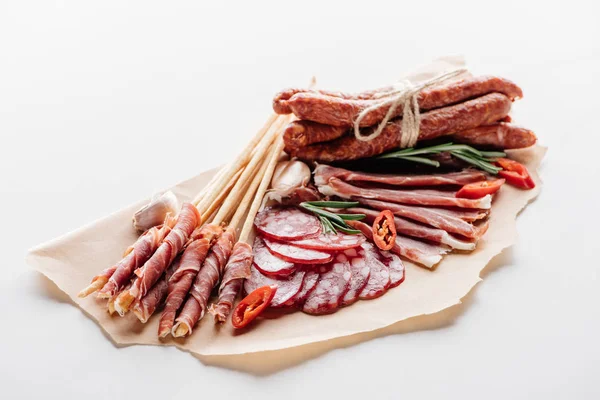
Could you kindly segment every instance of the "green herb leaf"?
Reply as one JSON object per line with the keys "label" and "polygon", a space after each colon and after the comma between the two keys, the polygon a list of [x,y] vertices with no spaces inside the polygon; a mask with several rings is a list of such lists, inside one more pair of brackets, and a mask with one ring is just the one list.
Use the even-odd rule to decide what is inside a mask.
{"label": "green herb leaf", "polygon": [[339,230],[347,234],[360,234],[363,233],[359,230],[354,229],[350,227],[345,224],[342,226],[333,221],[331,221],[331,222],[335,229]]}
{"label": "green herb leaf", "polygon": [[335,214],[337,215],[344,220],[361,220],[367,217],[366,216],[365,214]]}
{"label": "green herb leaf", "polygon": [[337,232],[328,219],[322,216],[318,216],[319,220],[320,220],[323,227],[323,232],[326,234],[330,233],[332,234],[336,234]]}
{"label": "green herb leaf", "polygon": [[332,208],[347,208],[356,207],[360,205],[360,203],[355,201],[314,201],[310,202],[304,202],[300,205],[306,204],[317,207]]}

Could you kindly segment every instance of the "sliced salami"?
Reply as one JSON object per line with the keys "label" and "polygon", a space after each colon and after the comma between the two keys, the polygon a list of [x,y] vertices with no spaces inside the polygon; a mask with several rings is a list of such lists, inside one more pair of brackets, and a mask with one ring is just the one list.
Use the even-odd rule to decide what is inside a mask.
{"label": "sliced salami", "polygon": [[265,236],[275,240],[298,240],[316,237],[320,235],[321,231],[321,225],[319,221],[316,217],[305,213],[294,207],[287,208],[268,208],[258,213],[254,221],[255,226],[260,233]]}
{"label": "sliced salami", "polygon": [[303,307],[303,311],[309,314],[325,314],[334,312],[339,308],[341,299],[346,292],[352,275],[347,257],[343,254],[339,254],[332,263],[332,268],[328,271],[321,274],[316,286],[306,299]]}
{"label": "sliced salami", "polygon": [[333,258],[331,254],[321,251],[302,248],[283,242],[279,242],[264,238],[263,241],[270,252],[274,255],[286,261],[301,264],[325,264],[331,262]]}
{"label": "sliced salami", "polygon": [[364,289],[368,282],[371,271],[367,261],[367,257],[364,249],[362,247],[355,249],[349,249],[344,252],[344,256],[348,258],[351,273],[351,277],[348,289],[341,301],[341,306],[347,306],[352,304],[357,301],[362,290]]}
{"label": "sliced salami", "polygon": [[307,297],[315,288],[319,278],[319,273],[313,270],[306,272],[304,276],[302,286],[299,292],[290,300],[286,304],[286,306],[299,306],[303,304]]}
{"label": "sliced salami", "polygon": [[288,277],[276,278],[263,275],[254,266],[251,270],[251,276],[244,281],[244,289],[246,293],[250,293],[260,287],[270,285],[274,285],[278,287],[275,295],[270,304],[271,307],[278,307],[283,305],[300,291],[305,273],[304,271],[298,271]]}
{"label": "sliced salami", "polygon": [[305,239],[291,242],[289,243],[296,246],[308,249],[331,251],[342,251],[351,248],[359,247],[365,240],[364,235],[350,235],[337,232],[336,234],[322,234],[317,237],[309,239]]}
{"label": "sliced salami", "polygon": [[390,276],[390,289],[399,285],[404,281],[405,277],[405,268],[402,261],[398,255],[392,253],[387,251],[383,251],[379,250],[380,261],[388,267]]}
{"label": "sliced salami", "polygon": [[367,262],[370,269],[370,275],[366,285],[359,294],[359,299],[373,299],[381,296],[386,292],[390,285],[390,273],[388,267],[378,259],[378,251],[371,243],[364,243],[361,247],[365,250]]}
{"label": "sliced salami", "polygon": [[254,264],[256,268],[266,275],[275,276],[287,276],[293,273],[296,269],[295,264],[284,260],[272,254],[265,245],[264,241],[260,237],[256,237],[254,243],[253,249],[254,253]]}

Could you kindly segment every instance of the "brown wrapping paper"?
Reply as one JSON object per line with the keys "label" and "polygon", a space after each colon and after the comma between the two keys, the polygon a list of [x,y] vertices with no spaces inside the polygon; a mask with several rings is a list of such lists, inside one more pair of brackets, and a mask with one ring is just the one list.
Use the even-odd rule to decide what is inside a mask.
{"label": "brown wrapping paper", "polygon": [[[140,344],[173,345],[189,351],[204,361],[256,372],[268,372],[315,356],[332,348],[345,346],[386,334],[427,329],[451,317],[460,302],[480,280],[480,273],[492,258],[514,243],[517,237],[515,220],[519,212],[540,193],[541,183],[537,170],[546,150],[541,145],[526,149],[509,151],[510,157],[526,164],[537,185],[534,190],[524,191],[505,185],[494,200],[489,230],[472,253],[451,253],[432,271],[406,262],[406,281],[378,299],[359,302],[330,315],[312,316],[299,312],[269,316],[259,320],[244,332],[235,332],[229,322],[221,326],[215,325],[211,316],[207,315],[195,328],[192,336],[184,340],[175,339],[159,340],[157,336],[158,316],[153,316],[147,324],[141,324],[131,312],[123,318],[107,314],[105,303],[92,295],[84,299],[77,298],[77,293],[88,284],[93,276],[120,259],[123,252],[137,237],[131,222],[132,214],[150,199],[145,199],[80,229],[32,249],[26,258],[29,265],[50,279],[105,331],[116,345]],[[181,201],[191,200],[210,179],[215,169],[196,176],[171,188]]]}

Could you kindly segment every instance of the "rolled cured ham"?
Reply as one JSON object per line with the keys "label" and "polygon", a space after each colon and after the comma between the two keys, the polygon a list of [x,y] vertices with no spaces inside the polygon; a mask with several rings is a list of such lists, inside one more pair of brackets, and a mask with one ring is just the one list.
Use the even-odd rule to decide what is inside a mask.
{"label": "rolled cured ham", "polygon": [[126,250],[124,258],[115,265],[106,269],[93,278],[90,285],[79,293],[78,297],[85,297],[97,290],[100,290],[98,296],[102,298],[109,298],[113,297],[123,289],[129,282],[134,270],[141,267],[152,255],[169,232],[175,221],[174,217],[168,216],[162,226],[154,227],[150,229],[140,236],[136,242]]}
{"label": "rolled cured ham", "polygon": [[252,263],[253,259],[252,248],[249,244],[242,242],[237,242],[234,247],[231,255],[225,267],[223,277],[219,289],[219,295],[217,303],[212,305],[209,310],[214,317],[216,322],[225,322],[232,309],[235,299],[243,285],[243,281],[250,276]]}
{"label": "rolled cured ham", "polygon": [[184,203],[176,223],[154,254],[144,265],[141,269],[136,270],[135,273],[138,277],[127,292],[123,292],[116,300],[120,309],[127,311],[134,300],[139,300],[146,295],[151,288],[160,278],[164,272],[173,261],[201,220],[201,217],[196,207],[189,203]]}
{"label": "rolled cured ham", "polygon": [[180,258],[181,262],[168,281],[167,296],[166,303],[159,322],[158,337],[165,337],[170,334],[175,320],[176,314],[182,305],[207,255],[211,245],[215,239],[223,232],[220,226],[212,224],[207,224],[195,230],[192,234],[191,242],[187,246]]}
{"label": "rolled cured ham", "polygon": [[228,259],[231,254],[236,237],[234,228],[229,227],[217,240],[211,249],[195,279],[194,283],[190,291],[189,296],[176,320],[176,322],[172,329],[172,334],[176,337],[185,336],[191,334],[194,326],[204,315],[207,309],[208,300],[213,289],[218,282]]}
{"label": "rolled cured ham", "polygon": [[[475,249],[476,243],[458,239],[442,229],[435,228],[413,222],[411,220],[396,216],[394,220],[397,232],[407,236],[426,240],[447,245],[455,249],[470,251]],[[365,222],[372,223],[379,216],[379,211],[363,208],[351,208],[344,211],[349,213],[366,215]]]}
{"label": "rolled cured ham", "polygon": [[471,224],[459,217],[435,208],[410,206],[374,200],[358,198],[357,200],[362,204],[380,210],[389,210],[396,215],[426,224],[433,227],[438,228],[450,233],[458,234],[467,238],[477,240],[487,231],[488,225],[488,221],[484,221],[481,225],[475,225]]}
{"label": "rolled cured ham", "polygon": [[366,182],[397,186],[425,186],[456,185],[461,186],[470,183],[486,180],[486,176],[482,172],[471,169],[467,169],[459,172],[455,172],[440,174],[416,175],[403,175],[381,174],[352,171],[323,164],[319,164],[314,171],[314,180],[316,185],[320,186],[328,184],[331,178],[336,178],[346,182]]}
{"label": "rolled cured ham", "polygon": [[319,190],[322,194],[332,196],[338,196],[345,199],[351,199],[362,198],[386,201],[402,204],[432,206],[455,207],[473,209],[491,209],[492,195],[487,195],[479,199],[467,199],[455,197],[455,192],[449,192],[433,190],[396,190],[377,188],[363,188],[349,184],[337,178],[333,177],[329,179],[328,184],[319,186]]}

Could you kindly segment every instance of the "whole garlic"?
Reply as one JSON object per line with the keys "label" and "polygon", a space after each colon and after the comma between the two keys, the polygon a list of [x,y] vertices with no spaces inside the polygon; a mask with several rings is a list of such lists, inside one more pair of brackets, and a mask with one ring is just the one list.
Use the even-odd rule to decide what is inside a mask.
{"label": "whole garlic", "polygon": [[168,191],[160,195],[155,195],[148,204],[139,209],[133,216],[133,227],[139,231],[145,231],[164,222],[167,214],[176,215],[179,209],[179,203],[177,198],[173,192]]}
{"label": "whole garlic", "polygon": [[275,168],[271,181],[271,189],[268,197],[281,203],[281,199],[290,195],[294,192],[295,189],[306,186],[310,182],[311,176],[310,168],[303,162],[296,160],[288,160],[284,161],[280,161]]}

